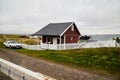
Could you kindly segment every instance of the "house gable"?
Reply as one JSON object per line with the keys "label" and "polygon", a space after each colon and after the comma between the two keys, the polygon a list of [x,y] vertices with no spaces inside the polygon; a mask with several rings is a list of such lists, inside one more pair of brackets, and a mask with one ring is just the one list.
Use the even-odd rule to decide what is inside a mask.
{"label": "house gable", "polygon": [[74,23],[65,31],[66,32],[62,35],[65,36],[66,40],[66,43],[77,43],[79,40],[80,33],[77,28],[75,24]]}
{"label": "house gable", "polygon": [[[81,35],[75,24],[74,23],[68,27],[67,30],[66,29],[63,35],[66,34],[76,34]],[[72,29],[73,27],[73,31]]]}

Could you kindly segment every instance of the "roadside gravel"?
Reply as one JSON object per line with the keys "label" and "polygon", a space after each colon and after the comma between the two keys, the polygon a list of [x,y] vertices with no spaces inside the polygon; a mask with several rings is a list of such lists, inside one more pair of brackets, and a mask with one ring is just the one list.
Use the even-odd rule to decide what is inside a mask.
{"label": "roadside gravel", "polygon": [[1,72],[0,73],[0,80],[12,80],[12,79],[5,75]]}

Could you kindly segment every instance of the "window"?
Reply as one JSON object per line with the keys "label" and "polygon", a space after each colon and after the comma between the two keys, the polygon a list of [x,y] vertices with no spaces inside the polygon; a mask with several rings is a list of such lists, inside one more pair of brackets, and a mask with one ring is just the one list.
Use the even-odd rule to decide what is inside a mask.
{"label": "window", "polygon": [[71,26],[71,31],[74,31],[74,25]]}
{"label": "window", "polygon": [[47,42],[48,44],[52,44],[52,38],[51,37],[47,37]]}

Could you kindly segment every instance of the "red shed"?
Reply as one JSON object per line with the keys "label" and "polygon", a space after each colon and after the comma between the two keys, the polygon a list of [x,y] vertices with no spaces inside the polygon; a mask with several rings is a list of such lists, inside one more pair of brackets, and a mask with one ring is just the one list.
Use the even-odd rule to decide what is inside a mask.
{"label": "red shed", "polygon": [[42,43],[51,44],[67,44],[74,43],[78,43],[80,35],[81,35],[77,27],[74,22],[68,22],[64,23],[50,23],[40,30],[33,35],[36,35],[41,37],[41,45]]}

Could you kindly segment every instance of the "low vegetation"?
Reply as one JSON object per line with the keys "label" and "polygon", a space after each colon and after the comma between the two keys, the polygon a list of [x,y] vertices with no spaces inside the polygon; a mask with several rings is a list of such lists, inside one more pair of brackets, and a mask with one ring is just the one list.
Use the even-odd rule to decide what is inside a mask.
{"label": "low vegetation", "polygon": [[31,38],[20,38],[20,35],[12,34],[0,34],[0,43],[0,47],[3,47],[1,45],[2,45],[4,41],[10,40],[14,40],[18,42],[23,43],[30,45],[33,45],[38,44],[39,40],[35,38],[29,39]]}
{"label": "low vegetation", "polygon": [[97,48],[95,49],[82,49],[78,50],[80,49],[70,50],[62,50],[58,51],[54,50],[28,50],[24,49],[16,50],[19,52],[23,54],[41,59],[52,61],[57,63],[72,67],[76,68],[81,69],[81,68],[89,71],[97,72],[108,75],[120,76],[120,48]]}
{"label": "low vegetation", "polygon": [[[82,49],[66,50],[34,50],[18,49],[14,49],[17,51],[21,53],[22,54],[23,54],[33,57],[46,60],[50,61],[67,66],[79,69],[83,69],[88,71],[97,72],[103,74],[109,75],[120,76],[120,48],[96,48],[92,49]],[[15,40],[22,43],[31,44],[36,44],[38,43],[38,39],[21,38],[19,38],[19,35],[5,35],[1,34],[0,37],[0,47],[3,47],[3,42],[7,40]]]}

